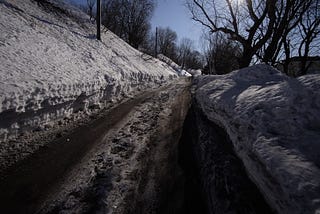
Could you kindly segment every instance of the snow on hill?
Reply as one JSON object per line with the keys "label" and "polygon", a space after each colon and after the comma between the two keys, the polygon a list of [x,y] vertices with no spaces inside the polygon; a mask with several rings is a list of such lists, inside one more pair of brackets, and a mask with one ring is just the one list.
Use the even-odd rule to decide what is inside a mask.
{"label": "snow on hill", "polygon": [[307,75],[294,79],[287,76],[267,65],[258,65],[239,70],[226,75],[216,76],[202,76],[197,79],[196,101],[208,119],[221,126],[226,130],[232,141],[236,153],[242,160],[249,175],[259,188],[267,200],[278,213],[320,213],[320,79],[320,75]]}
{"label": "snow on hill", "polygon": [[202,73],[201,69],[189,69],[188,72],[189,73],[193,76],[203,75],[202,74]]}
{"label": "snow on hill", "polygon": [[157,87],[163,83],[177,76],[176,72],[167,64],[142,53],[134,49],[109,31],[102,33],[102,42],[95,39],[95,26],[89,20],[88,16],[72,7],[55,1],[40,4],[30,0],[0,0],[0,7],[0,103],[0,142],[18,134],[24,130],[42,126],[63,117],[67,117],[80,110],[88,113],[93,108],[103,108],[110,102],[118,101],[125,96],[137,94],[139,90]]}
{"label": "snow on hill", "polygon": [[191,76],[191,74],[183,69],[181,69],[181,67],[172,60],[164,55],[163,54],[159,54],[158,53],[157,58],[166,63],[176,71],[179,76]]}

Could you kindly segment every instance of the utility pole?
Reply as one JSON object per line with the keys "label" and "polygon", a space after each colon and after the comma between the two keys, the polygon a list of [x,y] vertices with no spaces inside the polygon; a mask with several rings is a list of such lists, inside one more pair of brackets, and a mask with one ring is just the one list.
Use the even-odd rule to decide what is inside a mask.
{"label": "utility pole", "polygon": [[101,41],[101,0],[97,0],[97,11],[96,15],[97,17],[96,16],[97,30],[97,39]]}
{"label": "utility pole", "polygon": [[155,40],[155,44],[154,57],[157,58],[157,49],[158,43],[157,45],[158,41],[158,29],[156,26]]}

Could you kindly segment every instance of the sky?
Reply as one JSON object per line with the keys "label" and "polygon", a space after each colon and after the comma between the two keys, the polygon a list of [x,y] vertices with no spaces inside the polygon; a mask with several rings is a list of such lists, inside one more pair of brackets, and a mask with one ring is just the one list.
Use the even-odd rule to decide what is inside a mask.
{"label": "sky", "polygon": [[155,11],[151,21],[153,31],[157,27],[169,27],[173,30],[177,32],[178,39],[184,38],[188,38],[193,40],[197,49],[200,51],[201,49],[199,40],[202,34],[201,25],[197,23],[191,19],[191,15],[186,6],[185,5],[185,0],[157,0],[157,3]]}
{"label": "sky", "polygon": [[[191,19],[191,15],[186,6],[185,5],[185,0],[156,0],[156,7],[153,16],[151,20],[152,30],[154,31],[156,27],[169,27],[177,33],[179,41],[182,38],[188,38],[194,41],[195,47],[198,51],[201,51],[201,47],[199,39],[200,39],[202,33],[202,29],[200,24],[195,22]],[[71,0],[77,3],[86,4],[86,0]]]}

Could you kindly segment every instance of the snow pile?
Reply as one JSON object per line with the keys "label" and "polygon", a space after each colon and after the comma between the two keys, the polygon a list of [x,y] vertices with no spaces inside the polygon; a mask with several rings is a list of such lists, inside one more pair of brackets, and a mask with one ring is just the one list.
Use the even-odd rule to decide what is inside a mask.
{"label": "snow pile", "polygon": [[189,69],[188,72],[189,73],[193,76],[197,76],[202,75],[202,73],[201,69]]}
{"label": "snow pile", "polygon": [[118,101],[125,96],[137,94],[139,90],[157,87],[163,83],[177,76],[174,70],[161,61],[144,54],[134,49],[109,31],[102,33],[102,42],[95,39],[95,27],[85,14],[70,7],[62,9],[55,1],[38,3],[24,0],[6,1],[1,0],[0,5],[0,55],[1,59],[0,66],[0,141],[4,141],[10,136],[14,136],[25,130],[53,123],[56,119],[67,117],[80,110],[87,113],[92,109],[105,107],[110,102]]}
{"label": "snow pile", "polygon": [[162,54],[158,54],[157,57],[157,58],[166,63],[172,68],[176,71],[179,76],[192,76],[191,74],[183,69],[181,69],[181,67],[169,58]]}
{"label": "snow pile", "polygon": [[232,141],[236,153],[242,160],[250,177],[257,185],[269,203],[279,213],[320,213],[320,88],[320,75],[306,75],[295,79],[287,77],[280,72],[267,65],[257,65],[251,67],[235,71],[229,74],[218,76],[202,76],[197,78],[196,101],[208,119],[221,126],[226,130]]}

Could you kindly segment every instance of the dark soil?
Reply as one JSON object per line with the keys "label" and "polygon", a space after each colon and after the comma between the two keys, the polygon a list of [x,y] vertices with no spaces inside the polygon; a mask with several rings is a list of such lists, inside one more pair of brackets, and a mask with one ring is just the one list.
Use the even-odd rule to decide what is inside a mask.
{"label": "dark soil", "polygon": [[265,214],[273,212],[255,185],[249,178],[243,165],[241,160],[237,157],[233,149],[232,143],[223,128],[222,128],[208,120],[194,104],[187,115],[180,144],[180,164],[184,170],[186,180],[184,209],[184,213],[214,213],[218,214],[231,213],[237,213],[241,214],[254,213]]}

